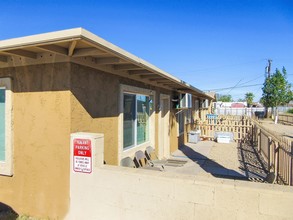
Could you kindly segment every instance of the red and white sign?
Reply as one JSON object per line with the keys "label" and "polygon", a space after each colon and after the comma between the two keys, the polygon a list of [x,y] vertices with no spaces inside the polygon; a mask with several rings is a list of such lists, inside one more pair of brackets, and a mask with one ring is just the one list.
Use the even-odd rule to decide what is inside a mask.
{"label": "red and white sign", "polygon": [[73,140],[73,146],[74,150],[73,159],[73,170],[76,172],[87,173],[91,173],[92,171],[92,151],[91,140],[89,139],[82,139],[78,138]]}

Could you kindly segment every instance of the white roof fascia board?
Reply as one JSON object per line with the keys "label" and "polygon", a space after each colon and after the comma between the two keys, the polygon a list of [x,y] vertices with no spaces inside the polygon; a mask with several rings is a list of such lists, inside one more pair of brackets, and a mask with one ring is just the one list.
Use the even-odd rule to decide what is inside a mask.
{"label": "white roof fascia board", "polygon": [[0,51],[2,51],[27,47],[34,46],[43,45],[52,43],[56,43],[64,41],[68,41],[84,39],[86,41],[90,42],[98,47],[110,52],[131,62],[135,64],[158,74],[169,79],[170,80],[194,91],[206,97],[210,97],[209,95],[185,82],[177,78],[162,70],[142,59],[130,53],[115,45],[92,33],[82,28],[73,28],[75,29],[70,29],[52,32],[11,39],[5,40],[0,41]]}
{"label": "white roof fascia board", "polygon": [[203,95],[203,96],[207,96],[210,97],[202,91],[179,79],[162,70],[142,59],[132,54],[113,44],[94,34],[84,29],[82,29],[82,37],[94,43],[94,44],[98,44],[98,46],[103,48],[107,50],[111,50],[111,52],[123,57],[123,58],[132,62],[134,62],[140,66],[155,72],[158,74],[168,78],[173,81],[193,90]]}
{"label": "white roof fascia board", "polygon": [[8,39],[9,40],[1,40],[0,43],[0,51],[3,51],[11,49],[15,49],[25,47],[41,45],[45,44],[54,43],[62,41],[67,41],[79,39],[81,38],[81,32],[82,28],[76,28],[72,29],[58,31],[40,34],[33,35],[24,37]]}

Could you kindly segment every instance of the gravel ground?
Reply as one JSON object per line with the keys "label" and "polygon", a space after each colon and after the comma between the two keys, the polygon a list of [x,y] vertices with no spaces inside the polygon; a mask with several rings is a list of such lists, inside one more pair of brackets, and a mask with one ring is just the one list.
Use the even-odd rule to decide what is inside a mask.
{"label": "gravel ground", "polygon": [[238,159],[240,164],[239,168],[245,172],[245,174],[248,178],[259,179],[265,179],[268,173],[267,171],[268,165],[267,163],[262,156],[258,153],[257,148],[250,143],[244,142],[245,143],[240,143],[238,146]]}

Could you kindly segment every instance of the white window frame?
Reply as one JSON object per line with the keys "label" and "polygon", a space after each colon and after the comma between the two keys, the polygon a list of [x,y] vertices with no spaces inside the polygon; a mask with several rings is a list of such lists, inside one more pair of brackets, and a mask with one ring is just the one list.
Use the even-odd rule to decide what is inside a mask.
{"label": "white window frame", "polygon": [[12,95],[11,82],[11,78],[6,77],[8,78],[0,78],[0,88],[5,88],[5,161],[0,161],[0,175],[4,175],[11,176],[13,175],[13,126],[12,122],[13,120]]}
{"label": "white window frame", "polygon": [[[123,146],[123,149],[126,150],[136,146],[141,145],[136,142],[138,142],[137,137],[138,132],[137,131],[137,124],[138,120],[137,111],[138,104],[137,103],[137,96],[139,96],[139,95],[151,98],[149,95],[133,93],[124,92],[124,95],[131,95],[135,97],[135,109],[136,113],[135,111],[136,116],[135,114],[134,127],[134,144],[126,147]],[[150,115],[151,111],[149,108],[149,113]],[[144,141],[146,142],[150,141],[148,140]],[[149,131],[149,127],[148,125],[148,129]],[[124,134],[123,137],[124,139]],[[142,144],[145,142],[141,143]]]}
{"label": "white window frame", "polygon": [[141,88],[133,86],[125,85],[121,84],[123,85],[120,85],[119,110],[118,141],[118,159],[120,164],[121,159],[130,156],[128,157],[133,157],[136,151],[140,150],[144,151],[148,145],[154,147],[155,141],[155,109],[150,109],[149,124],[149,140],[141,144],[132,146],[132,147],[124,149],[123,146],[123,113],[124,93],[141,95],[150,96],[153,102],[153,108],[155,108],[155,99],[156,95],[154,90],[146,89]]}

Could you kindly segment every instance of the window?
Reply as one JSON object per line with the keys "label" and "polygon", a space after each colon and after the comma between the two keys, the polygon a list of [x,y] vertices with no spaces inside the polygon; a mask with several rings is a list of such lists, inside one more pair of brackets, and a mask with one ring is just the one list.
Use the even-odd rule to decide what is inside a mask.
{"label": "window", "polygon": [[12,104],[11,83],[11,79],[9,78],[0,78],[0,174],[5,175],[12,175],[12,134],[11,136],[12,130]]}
{"label": "window", "polygon": [[123,98],[123,114],[124,112],[123,121],[123,149],[129,148],[149,141],[149,126],[150,106],[151,100],[149,96],[142,95],[138,94],[130,94],[124,93]]}

